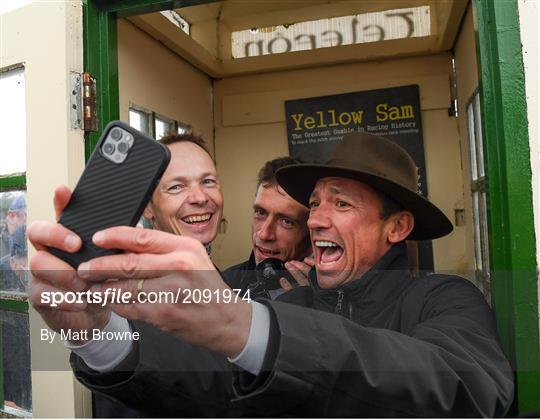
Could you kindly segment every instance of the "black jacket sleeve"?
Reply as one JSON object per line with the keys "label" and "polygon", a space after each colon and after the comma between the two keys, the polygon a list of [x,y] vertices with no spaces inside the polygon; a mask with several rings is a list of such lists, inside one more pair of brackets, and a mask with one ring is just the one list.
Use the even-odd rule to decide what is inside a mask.
{"label": "black jacket sleeve", "polygon": [[513,379],[511,369],[498,343],[492,313],[479,291],[464,280],[453,278],[440,281],[428,277],[403,298],[389,323],[398,325],[393,329],[366,327],[337,315],[280,302],[266,302],[275,321],[271,332],[277,345],[270,373],[263,373],[264,381],[244,380],[245,372],[236,373],[234,382],[236,402],[274,417],[284,413],[303,416],[362,417],[392,416],[436,417],[503,416],[508,409],[513,397]]}
{"label": "black jacket sleeve", "polygon": [[104,394],[121,402],[131,409],[136,409],[142,417],[219,416],[237,415],[230,403],[232,390],[232,371],[230,363],[222,356],[186,343],[145,323],[135,322],[134,327],[140,334],[140,340],[136,344],[127,359],[111,373],[101,374],[89,368],[79,357],[72,353],[71,358],[71,365],[78,380],[92,391]]}

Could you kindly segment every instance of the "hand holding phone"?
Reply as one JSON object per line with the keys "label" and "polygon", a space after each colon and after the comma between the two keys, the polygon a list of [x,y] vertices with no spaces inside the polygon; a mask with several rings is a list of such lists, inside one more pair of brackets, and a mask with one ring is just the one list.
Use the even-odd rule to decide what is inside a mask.
{"label": "hand holding phone", "polygon": [[[27,229],[28,238],[38,252],[34,253],[28,262],[33,274],[30,279],[28,293],[28,300],[41,315],[49,328],[57,332],[69,330],[79,331],[84,330],[102,329],[108,322],[111,312],[110,308],[97,305],[90,305],[84,302],[74,301],[58,301],[55,307],[51,305],[51,294],[63,295],[67,292],[81,292],[87,290],[89,284],[77,276],[75,269],[65,262],[58,259],[48,252],[41,252],[49,246],[54,246],[72,253],[77,251],[81,246],[80,238],[60,224],[47,221],[33,221]],[[55,218],[59,218],[62,212],[67,205],[72,195],[71,190],[65,186],[60,186],[55,189],[54,198]]]}
{"label": "hand holding phone", "polygon": [[67,206],[59,219],[59,223],[77,234],[81,239],[83,244],[79,251],[73,254],[54,248],[49,248],[50,252],[75,268],[81,263],[96,257],[118,253],[118,250],[106,250],[92,244],[92,237],[95,232],[114,226],[136,226],[151,196],[170,160],[170,153],[167,147],[120,121],[113,121],[107,125],[75,189]]}

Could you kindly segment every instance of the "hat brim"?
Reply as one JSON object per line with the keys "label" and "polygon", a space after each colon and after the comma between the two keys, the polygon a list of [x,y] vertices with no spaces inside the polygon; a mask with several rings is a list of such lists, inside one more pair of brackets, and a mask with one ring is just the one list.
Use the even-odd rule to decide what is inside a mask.
{"label": "hat brim", "polygon": [[298,164],[283,167],[277,171],[276,177],[280,186],[293,198],[305,206],[309,206],[309,199],[318,180],[328,177],[342,177],[360,181],[385,194],[391,199],[413,214],[415,221],[415,227],[407,239],[416,240],[426,240],[435,239],[449,234],[453,229],[452,224],[441,210],[420,195],[400,185],[374,174],[335,166],[330,166],[319,164]]}

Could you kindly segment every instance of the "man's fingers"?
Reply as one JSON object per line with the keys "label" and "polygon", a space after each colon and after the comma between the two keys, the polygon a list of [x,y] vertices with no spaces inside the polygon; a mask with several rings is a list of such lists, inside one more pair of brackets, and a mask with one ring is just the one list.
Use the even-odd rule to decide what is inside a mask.
{"label": "man's fingers", "polygon": [[180,252],[173,254],[140,254],[130,253],[119,254],[95,258],[80,265],[77,271],[79,276],[85,280],[95,282],[112,278],[117,279],[150,278],[163,277],[169,274],[173,271],[189,270],[191,266],[183,261],[188,260]]}
{"label": "man's fingers", "polygon": [[304,258],[304,263],[310,266],[311,268],[315,266],[315,258],[313,256],[309,256]]}
{"label": "man's fingers", "polygon": [[34,247],[38,250],[43,250],[50,246],[65,251],[73,253],[79,250],[82,244],[81,239],[75,234],[68,229],[61,225],[45,221],[37,221],[30,224],[27,231],[28,238]]}
{"label": "man's fingers", "polygon": [[301,286],[305,286],[309,285],[308,273],[311,268],[310,266],[302,262],[298,261],[289,261],[285,263],[285,267],[292,276]]}
{"label": "man's fingers", "polygon": [[57,221],[71,198],[72,193],[70,189],[65,185],[61,185],[55,189],[53,201],[54,205],[56,219]]}
{"label": "man's fingers", "polygon": [[289,283],[286,278],[282,277],[281,279],[280,277],[280,284],[283,289],[287,291],[291,290],[295,287]]}
{"label": "man's fingers", "polygon": [[179,249],[192,249],[199,248],[203,249],[202,244],[193,238],[181,237],[168,233],[155,230],[133,228],[133,227],[122,226],[107,229],[96,233],[92,238],[95,245],[99,246],[106,249],[118,249],[138,253],[143,253],[164,254]]}
{"label": "man's fingers", "polygon": [[74,269],[69,265],[46,251],[37,251],[32,257],[30,261],[29,267],[33,276],[43,282],[50,283],[51,285],[64,290],[82,291],[87,288],[87,283],[79,278],[78,278]]}
{"label": "man's fingers", "polygon": [[119,304],[109,304],[110,309],[118,315],[122,317],[132,321],[143,320],[148,323],[148,320],[143,317],[140,310],[140,306],[143,304],[131,304],[127,305]]}

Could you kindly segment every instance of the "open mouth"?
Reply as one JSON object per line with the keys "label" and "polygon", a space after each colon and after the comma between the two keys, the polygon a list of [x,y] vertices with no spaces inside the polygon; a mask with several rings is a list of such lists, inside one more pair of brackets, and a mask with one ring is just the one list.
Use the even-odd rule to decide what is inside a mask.
{"label": "open mouth", "polygon": [[318,252],[318,261],[320,265],[325,266],[330,266],[336,263],[342,256],[344,252],[342,247],[336,243],[331,241],[324,240],[317,240],[314,242]]}
{"label": "open mouth", "polygon": [[198,215],[193,215],[187,216],[181,219],[184,222],[191,225],[203,224],[207,222],[212,216],[211,212],[206,214]]}
{"label": "open mouth", "polygon": [[256,248],[260,254],[266,258],[273,258],[280,254],[280,252],[279,251],[275,251],[258,246],[256,246]]}

